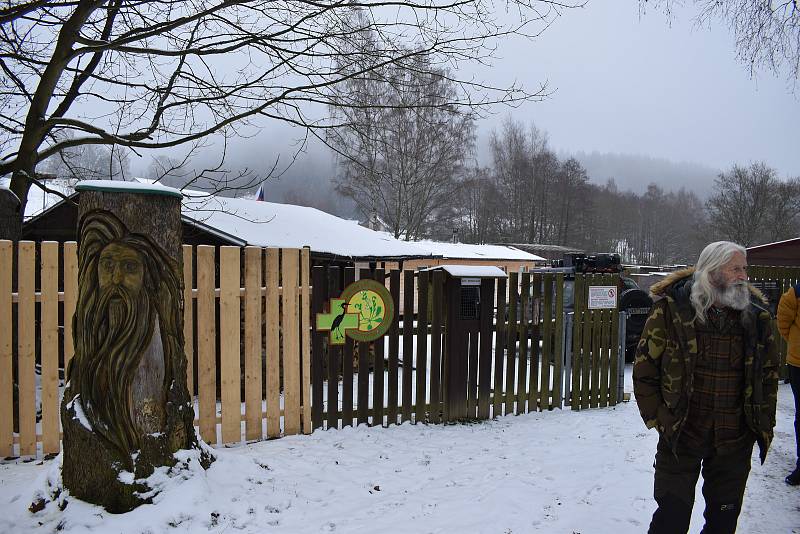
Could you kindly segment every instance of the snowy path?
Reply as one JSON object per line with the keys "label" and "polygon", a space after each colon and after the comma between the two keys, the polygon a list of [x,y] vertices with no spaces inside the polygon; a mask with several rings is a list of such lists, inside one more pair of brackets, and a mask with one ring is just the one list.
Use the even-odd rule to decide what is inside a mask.
{"label": "snowy path", "polygon": [[[52,465],[0,463],[0,532],[64,532],[177,533],[181,532],[304,533],[527,533],[634,534],[645,532],[652,512],[652,464],[657,435],[644,429],[633,401],[611,409],[599,409],[576,413],[568,410],[506,417],[480,424],[443,426],[403,425],[386,429],[361,428],[329,431],[219,450],[219,459],[206,474],[181,483],[171,481],[154,506],[145,506],[119,517],[73,500],[62,513],[52,506],[33,516],[25,510]],[[794,461],[791,393],[787,384],[781,384],[775,443],[764,467],[754,461],[740,524],[739,533],[800,533],[800,489],[786,486],[782,480]],[[702,524],[702,497],[698,494],[691,532],[698,532]]]}

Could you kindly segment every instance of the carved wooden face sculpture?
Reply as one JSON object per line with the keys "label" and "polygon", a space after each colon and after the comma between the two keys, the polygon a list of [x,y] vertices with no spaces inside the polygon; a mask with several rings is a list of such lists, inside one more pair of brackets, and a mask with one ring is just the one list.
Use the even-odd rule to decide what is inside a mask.
{"label": "carved wooden face sculpture", "polygon": [[122,286],[133,296],[137,296],[142,289],[144,274],[144,266],[140,253],[130,246],[119,243],[111,243],[104,248],[100,255],[98,266],[98,279],[100,290],[106,290],[111,287]]}
{"label": "carved wooden face sculpture", "polygon": [[131,233],[112,215],[106,212],[95,212],[84,218],[81,228],[81,243],[79,251],[79,295],[75,318],[75,357],[72,361],[69,376],[73,393],[80,395],[80,402],[92,427],[124,456],[138,449],[142,435],[161,431],[165,423],[163,405],[167,387],[171,382],[173,357],[181,353],[181,340],[178,327],[180,310],[180,281],[175,275],[176,267],[167,255],[145,237]]}

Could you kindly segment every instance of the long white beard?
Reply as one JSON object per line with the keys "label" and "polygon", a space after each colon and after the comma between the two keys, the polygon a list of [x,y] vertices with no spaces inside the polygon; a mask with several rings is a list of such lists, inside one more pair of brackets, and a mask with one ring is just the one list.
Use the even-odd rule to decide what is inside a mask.
{"label": "long white beard", "polygon": [[721,289],[716,289],[714,302],[719,306],[727,307],[737,310],[744,310],[750,304],[750,294],[747,282],[734,282]]}

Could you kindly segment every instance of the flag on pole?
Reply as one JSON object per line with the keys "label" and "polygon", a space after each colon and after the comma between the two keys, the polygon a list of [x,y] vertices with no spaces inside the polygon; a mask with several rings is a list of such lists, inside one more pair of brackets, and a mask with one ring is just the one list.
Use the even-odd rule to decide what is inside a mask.
{"label": "flag on pole", "polygon": [[258,201],[265,201],[265,194],[263,188],[263,183],[262,183],[255,194],[255,200]]}

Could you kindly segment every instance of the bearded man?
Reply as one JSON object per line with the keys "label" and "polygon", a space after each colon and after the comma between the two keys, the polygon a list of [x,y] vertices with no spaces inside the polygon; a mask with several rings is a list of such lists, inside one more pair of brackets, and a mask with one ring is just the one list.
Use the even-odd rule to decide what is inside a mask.
{"label": "bearded man", "polygon": [[762,294],[747,282],[746,249],[732,242],[720,241],[709,244],[701,253],[695,267],[675,272],[650,288],[655,301],[639,342],[633,371],[634,391],[639,410],[648,428],[656,428],[659,434],[655,463],[654,496],[658,506],[652,518],[649,534],[686,533],[689,527],[697,480],[702,471],[705,505],[703,534],[735,533],[751,462],[754,443],[758,442],[762,465],[773,435],[778,385],[778,360],[770,326],[771,317]]}

